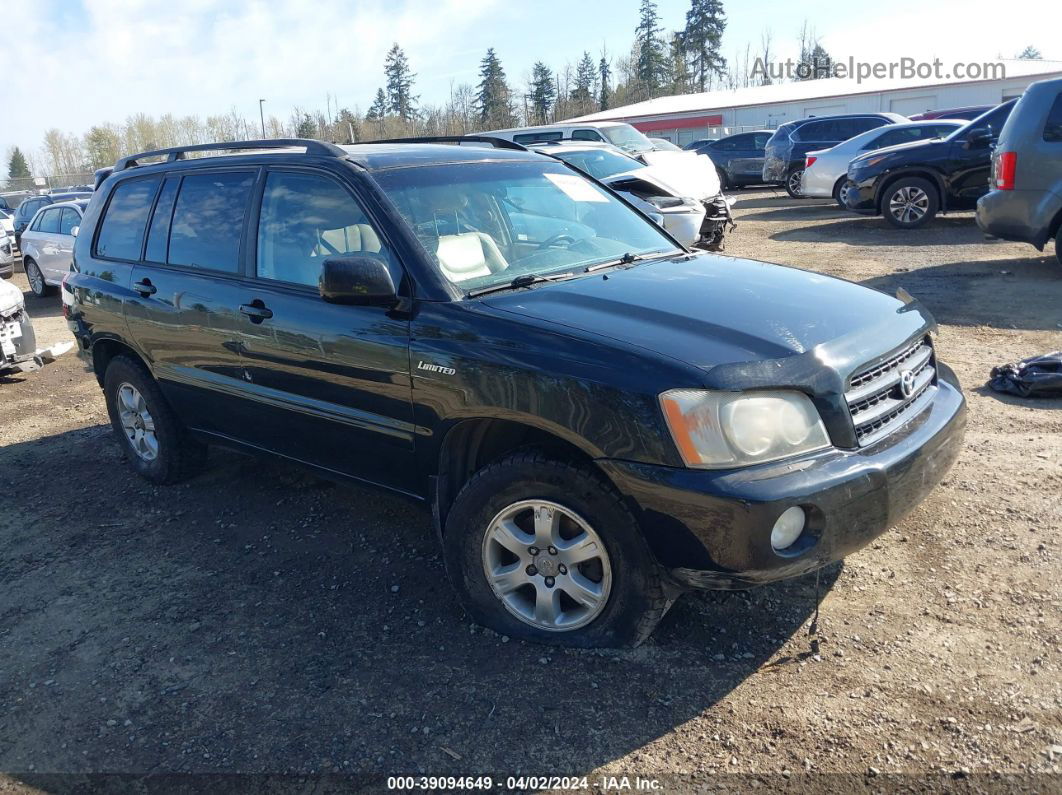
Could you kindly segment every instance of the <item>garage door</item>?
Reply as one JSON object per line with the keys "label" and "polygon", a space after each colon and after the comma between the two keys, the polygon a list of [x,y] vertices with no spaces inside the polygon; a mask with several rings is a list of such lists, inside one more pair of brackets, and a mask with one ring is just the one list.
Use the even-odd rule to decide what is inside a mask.
{"label": "garage door", "polygon": [[890,111],[896,113],[906,116],[910,116],[920,114],[937,108],[937,99],[936,95],[920,95],[916,97],[897,98],[890,100]]}

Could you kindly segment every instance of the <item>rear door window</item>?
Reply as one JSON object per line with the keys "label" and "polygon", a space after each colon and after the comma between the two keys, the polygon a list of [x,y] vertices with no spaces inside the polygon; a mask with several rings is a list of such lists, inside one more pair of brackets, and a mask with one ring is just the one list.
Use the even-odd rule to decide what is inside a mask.
{"label": "rear door window", "polygon": [[62,212],[60,222],[59,234],[72,236],[72,230],[80,224],[80,217],[74,209],[69,208],[62,208]]}
{"label": "rear door window", "polygon": [[96,242],[96,255],[103,258],[136,260],[140,258],[145,228],[153,199],[161,180],[160,176],[143,179],[132,179],[121,182],[113,191]]}
{"label": "rear door window", "polygon": [[513,139],[515,143],[525,144],[529,143],[553,141],[560,141],[563,136],[559,130],[554,132],[546,132],[519,134],[514,135]]}
{"label": "rear door window", "polygon": [[1062,142],[1062,91],[1056,97],[1052,106],[1048,114],[1043,133],[1043,140],[1046,142],[1053,142],[1057,143]]}
{"label": "rear door window", "polygon": [[805,142],[828,141],[831,127],[831,123],[826,121],[817,121],[802,125],[796,132],[793,137],[798,140]]}
{"label": "rear door window", "polygon": [[187,175],[183,178],[173,215],[170,232],[168,258],[170,264],[235,273],[239,271],[239,253],[248,202],[255,177],[254,172],[216,172]]}
{"label": "rear door window", "polygon": [[60,229],[60,221],[61,209],[56,208],[44,210],[41,214],[39,221],[36,227],[37,231],[44,233],[54,234],[58,234]]}

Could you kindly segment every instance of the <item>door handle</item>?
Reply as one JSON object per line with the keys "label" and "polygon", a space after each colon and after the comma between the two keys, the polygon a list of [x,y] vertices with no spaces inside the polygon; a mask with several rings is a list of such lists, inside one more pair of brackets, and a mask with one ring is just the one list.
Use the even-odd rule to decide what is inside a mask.
{"label": "door handle", "polygon": [[260,323],[266,319],[272,318],[273,314],[272,310],[268,309],[260,299],[255,299],[252,303],[239,306],[240,312],[246,316],[254,323]]}
{"label": "door handle", "polygon": [[157,288],[151,283],[149,279],[145,278],[139,282],[134,284],[133,287],[134,291],[138,292],[141,296],[146,297],[154,294],[157,292]]}

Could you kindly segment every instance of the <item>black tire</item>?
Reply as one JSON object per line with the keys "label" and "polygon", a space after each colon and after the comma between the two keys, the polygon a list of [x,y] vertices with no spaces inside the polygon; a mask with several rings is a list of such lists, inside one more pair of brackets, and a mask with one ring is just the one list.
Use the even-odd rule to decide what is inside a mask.
{"label": "black tire", "polygon": [[895,228],[908,230],[919,228],[934,218],[939,209],[939,198],[936,186],[924,179],[916,177],[908,177],[892,182],[883,193],[879,208],[884,218]]}
{"label": "black tire", "polygon": [[726,190],[730,188],[731,186],[729,182],[727,174],[723,169],[717,168],[717,173],[720,187],[720,191]]}
{"label": "black tire", "polygon": [[[133,469],[144,478],[157,484],[171,484],[187,478],[201,467],[206,458],[206,446],[191,438],[164,397],[157,383],[141,362],[129,356],[120,355],[113,358],[108,364],[104,378],[104,392],[109,417],[120,446]],[[152,460],[147,460],[135,450],[123,426],[118,406],[118,390],[125,385],[131,386],[142,396],[153,423],[158,452]]]}
{"label": "black tire", "polygon": [[833,197],[836,203],[841,209],[848,210],[848,206],[844,200],[844,189],[847,183],[847,177],[838,180],[834,188]]}
{"label": "black tire", "polygon": [[[481,469],[464,486],[453,503],[445,524],[444,553],[448,573],[463,606],[475,621],[505,635],[546,644],[575,647],[610,647],[637,646],[649,636],[675,598],[665,590],[662,571],[653,557],[637,523],[616,492],[600,475],[582,466],[555,460],[537,450],[518,451]],[[493,519],[510,506],[531,499],[551,501],[584,518],[598,535],[606,550],[611,571],[611,588],[603,607],[593,620],[580,627],[563,632],[540,628],[516,617],[495,594],[484,567],[485,536]]]}
{"label": "black tire", "polygon": [[798,199],[805,198],[800,189],[800,184],[804,170],[803,168],[793,168],[787,173],[784,185],[787,192],[790,197]]}
{"label": "black tire", "polygon": [[40,298],[50,295],[55,289],[51,286],[47,285],[37,263],[31,258],[24,259],[24,268],[30,288],[34,295]]}
{"label": "black tire", "polygon": [[1056,259],[1058,260],[1059,265],[1062,265],[1062,240],[1058,237],[1056,237],[1054,242]]}

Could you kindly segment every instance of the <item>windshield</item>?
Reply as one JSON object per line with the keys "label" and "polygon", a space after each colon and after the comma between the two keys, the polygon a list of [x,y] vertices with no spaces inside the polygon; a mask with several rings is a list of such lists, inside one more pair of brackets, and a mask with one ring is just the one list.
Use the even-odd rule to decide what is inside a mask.
{"label": "windshield", "polygon": [[677,246],[647,219],[598,186],[558,162],[514,161],[507,162],[446,164],[428,167],[396,168],[373,175],[412,228],[428,254],[445,277],[465,291],[508,283],[521,276],[578,273],[592,265],[613,261],[628,254],[637,256],[675,251]]}
{"label": "windshield", "polygon": [[614,175],[640,169],[646,167],[643,163],[620,153],[603,149],[569,151],[553,149],[549,153],[598,179],[605,179]]}
{"label": "windshield", "polygon": [[654,146],[648,138],[632,126],[626,124],[617,125],[598,129],[611,143],[629,152],[636,153],[654,150]]}

